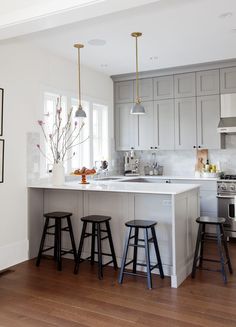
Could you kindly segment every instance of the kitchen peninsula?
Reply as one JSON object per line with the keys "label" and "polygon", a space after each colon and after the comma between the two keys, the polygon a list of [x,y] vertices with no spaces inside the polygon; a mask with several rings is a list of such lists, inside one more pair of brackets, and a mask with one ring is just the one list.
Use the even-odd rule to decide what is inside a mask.
{"label": "kitchen peninsula", "polygon": [[[199,185],[191,184],[180,184],[132,183],[121,179],[116,181],[93,181],[89,184],[83,185],[76,181],[66,183],[62,186],[53,186],[49,183],[40,183],[31,185],[28,189],[29,217],[29,252],[30,258],[36,257],[39,246],[43,224],[43,212],[54,211],[69,211],[73,213],[72,222],[77,245],[78,243],[81,231],[81,223],[80,218],[85,215],[96,214],[107,215],[112,216],[111,227],[117,259],[119,264],[122,256],[125,231],[125,222],[129,220],[138,219],[156,220],[158,222],[156,231],[165,275],[171,277],[171,287],[178,287],[190,273],[195,244],[197,229],[195,220],[199,215],[200,211],[199,190]],[[144,254],[140,249],[139,256],[141,262],[144,258]],[[65,237],[63,243],[69,246],[69,240]],[[89,251],[87,242],[84,249],[85,253]],[[153,253],[151,248],[151,261],[153,258]]]}

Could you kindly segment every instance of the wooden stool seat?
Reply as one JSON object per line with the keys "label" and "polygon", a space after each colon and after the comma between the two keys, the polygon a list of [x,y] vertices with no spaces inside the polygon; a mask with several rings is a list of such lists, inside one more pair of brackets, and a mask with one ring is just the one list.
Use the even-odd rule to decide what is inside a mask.
{"label": "wooden stool seat", "polygon": [[[227,283],[227,278],[225,269],[225,265],[228,265],[229,272],[232,274],[233,272],[226,239],[224,229],[225,218],[219,217],[213,217],[203,216],[196,219],[196,221],[199,225],[194,257],[191,276],[195,279],[196,269],[213,271],[217,271],[222,273],[224,283]],[[219,255],[219,260],[204,257],[204,247],[208,241],[216,241]],[[203,261],[213,262],[217,263],[219,261],[221,268],[220,270],[215,270],[203,267]],[[206,232],[206,226],[208,225],[215,226],[216,230],[216,234]]]}
{"label": "wooden stool seat", "polygon": [[[77,274],[79,270],[80,263],[86,260],[90,260],[92,266],[95,261],[94,259],[97,254],[98,262],[98,275],[99,279],[103,279],[103,267],[109,265],[107,264],[113,263],[114,269],[117,270],[117,264],[115,252],[109,222],[112,218],[108,216],[96,215],[90,215],[81,218],[83,225],[78,251],[75,265],[74,269],[74,273]],[[84,241],[86,237],[91,237],[92,240],[91,245],[91,255],[83,260],[81,257]],[[102,241],[108,239],[109,244],[110,248],[110,253],[104,253],[102,250]],[[103,256],[110,256],[111,260],[103,264]],[[86,229],[88,223],[92,224],[92,232],[87,232]],[[97,251],[95,251],[95,241],[97,237]],[[106,227],[101,227],[102,223]],[[105,234],[105,236],[102,236],[102,233]]]}
{"label": "wooden stool seat", "polygon": [[[57,263],[57,269],[61,271],[62,267],[61,256],[68,254],[73,254],[75,260],[76,258],[76,247],[72,228],[71,219],[72,213],[68,212],[61,212],[58,211],[54,212],[44,213],[45,222],[39,250],[36,262],[36,266],[39,266],[43,253],[54,249],[54,259]],[[71,241],[72,249],[68,250],[62,250],[61,241],[61,232],[63,231],[69,232]],[[45,238],[46,240],[46,235],[54,235],[54,246],[50,246],[44,249]],[[62,222],[65,218],[67,222],[67,227],[62,227]],[[49,225],[50,219],[54,220],[54,225]],[[53,231],[50,230],[53,229]]]}
{"label": "wooden stool seat", "polygon": [[[124,249],[119,277],[119,281],[120,285],[123,282],[124,274],[137,276],[142,277],[147,277],[147,284],[149,289],[153,288],[152,287],[152,281],[151,272],[154,268],[158,268],[160,273],[161,278],[164,278],[164,274],[157,240],[156,235],[155,229],[156,221],[142,220],[132,220],[125,223],[128,228],[125,242]],[[156,253],[157,264],[151,266],[150,260],[150,256],[149,247],[150,243],[154,243],[155,255]],[[138,248],[145,248],[145,253],[146,263],[141,263],[137,262]],[[133,259],[127,262],[126,263],[128,251],[130,246],[134,247],[133,255]],[[137,265],[142,266],[147,268],[147,274],[145,275],[137,273]],[[125,269],[129,264],[133,264],[132,272]],[[143,239],[139,239],[139,232],[141,228],[143,231]],[[149,229],[151,233],[151,238],[149,238],[148,233]],[[132,231],[134,228],[134,235],[132,235]],[[133,242],[130,241],[133,240]]]}
{"label": "wooden stool seat", "polygon": [[124,224],[128,227],[146,228],[150,228],[156,225],[158,223],[154,221],[144,220],[132,220],[127,222]]}

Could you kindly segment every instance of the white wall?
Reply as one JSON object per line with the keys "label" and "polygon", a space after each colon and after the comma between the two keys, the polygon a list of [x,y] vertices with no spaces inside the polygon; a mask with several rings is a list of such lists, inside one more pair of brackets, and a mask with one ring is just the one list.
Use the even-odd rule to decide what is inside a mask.
{"label": "white wall", "polygon": [[[3,184],[0,184],[0,270],[27,259],[28,255],[27,214],[27,133],[39,131],[36,122],[42,110],[42,92],[46,87],[54,88],[58,90],[65,90],[71,93],[77,94],[77,65],[20,42],[0,44],[0,87],[5,89],[4,120],[5,158],[5,180]],[[89,96],[106,102],[112,110],[113,94],[113,88],[111,79],[107,76],[84,67],[82,69],[82,93]]]}

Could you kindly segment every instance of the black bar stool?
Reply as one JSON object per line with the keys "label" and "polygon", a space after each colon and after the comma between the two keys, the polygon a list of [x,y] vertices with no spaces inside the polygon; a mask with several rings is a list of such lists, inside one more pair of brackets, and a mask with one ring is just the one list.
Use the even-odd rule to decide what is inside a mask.
{"label": "black bar stool", "polygon": [[[200,217],[195,220],[199,225],[197,238],[195,251],[191,276],[194,278],[196,273],[196,269],[206,270],[211,271],[217,271],[222,273],[224,283],[227,283],[227,278],[225,268],[225,266],[227,263],[230,274],[234,273],[233,272],[230,258],[226,239],[224,229],[225,218],[214,217],[210,217],[204,216],[205,217]],[[219,260],[208,258],[204,258],[203,254],[204,252],[204,246],[207,241],[216,241],[218,249],[219,256]],[[218,262],[222,265],[220,270],[215,270],[202,267],[203,261]],[[206,231],[206,225],[214,225],[216,228],[216,234],[208,233]],[[198,264],[199,261],[199,266]]]}
{"label": "black bar stool", "polygon": [[[98,275],[99,279],[103,279],[103,267],[113,263],[115,271],[117,268],[117,264],[115,252],[109,222],[112,218],[108,216],[96,215],[90,215],[81,218],[82,223],[83,221],[83,226],[77,255],[76,262],[74,269],[74,273],[77,274],[79,269],[80,262],[87,260],[91,260],[91,265],[93,265],[95,261],[94,258],[96,253],[98,256]],[[83,250],[84,239],[88,237],[92,237],[91,248],[91,255],[84,259],[81,258],[82,248]],[[108,238],[111,253],[102,253],[102,241]],[[103,255],[112,257],[112,260],[103,265],[102,257]],[[86,232],[86,228],[88,223],[92,223],[92,233]],[[97,251],[95,251],[95,239],[97,236]],[[101,229],[101,224],[105,224],[105,229]],[[102,233],[108,234],[102,237]]]}
{"label": "black bar stool", "polygon": [[[154,226],[158,223],[154,221],[140,220],[133,220],[125,223],[126,226],[130,228],[127,230],[127,234],[125,242],[124,251],[122,259],[121,268],[119,278],[120,285],[123,281],[124,274],[133,275],[143,277],[147,277],[147,284],[149,289],[153,288],[152,287],[152,282],[151,271],[155,268],[159,268],[161,278],[163,279],[164,277],[163,269],[160,254]],[[149,245],[151,242],[153,243],[157,260],[157,264],[151,266],[150,259]],[[145,264],[137,262],[138,248],[144,248],[145,250],[146,263]],[[134,247],[133,255],[133,259],[126,263],[127,255],[129,246]],[[147,274],[143,275],[137,273],[137,265],[147,267]],[[124,268],[133,262],[133,267],[132,272],[124,270],[126,269]],[[143,231],[144,239],[139,239],[139,231],[141,228]],[[150,239],[148,236],[148,230],[150,230],[152,236]],[[129,243],[131,239],[135,239],[133,243]],[[131,236],[133,227],[134,229],[134,235]]]}
{"label": "black bar stool", "polygon": [[[57,262],[57,269],[60,270],[62,269],[61,256],[70,253],[74,255],[74,259],[76,259],[76,246],[74,238],[71,220],[72,213],[66,212],[52,212],[44,214],[45,222],[42,236],[39,250],[36,262],[36,266],[40,265],[41,258],[43,253],[48,251],[54,249],[54,258]],[[61,231],[65,231],[69,232],[72,246],[72,250],[62,250],[61,243]],[[46,235],[54,235],[54,246],[51,246],[44,249],[44,246]],[[67,223],[67,227],[62,227],[62,219],[66,219]],[[50,219],[54,219],[54,224],[49,226]],[[49,229],[54,229],[54,232],[50,232]]]}

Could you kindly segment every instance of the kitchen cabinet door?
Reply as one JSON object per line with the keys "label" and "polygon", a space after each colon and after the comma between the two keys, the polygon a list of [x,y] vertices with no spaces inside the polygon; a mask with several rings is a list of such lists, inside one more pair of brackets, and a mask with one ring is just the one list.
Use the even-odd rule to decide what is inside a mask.
{"label": "kitchen cabinet door", "polygon": [[195,73],[184,73],[186,74],[182,74],[174,75],[174,90],[175,98],[192,97],[196,95],[196,88],[195,77]]}
{"label": "kitchen cabinet door", "polygon": [[115,107],[115,122],[116,144],[116,150],[129,150],[132,148],[137,148],[138,142],[138,119],[137,115],[131,115],[130,112],[131,108],[133,104],[128,103],[130,104],[117,104]]}
{"label": "kitchen cabinet door", "polygon": [[121,82],[116,82],[115,85],[115,103],[130,103],[134,102],[134,91],[133,86],[134,88],[133,81],[123,81]]}
{"label": "kitchen cabinet door", "polygon": [[230,68],[226,68],[220,69],[220,81],[221,93],[236,93],[236,67],[228,67]]}
{"label": "kitchen cabinet door", "polygon": [[153,103],[152,101],[150,102],[145,102],[143,103],[145,110],[145,114],[143,115],[139,115],[138,118],[138,148],[141,150],[149,150],[153,148],[154,148],[154,118],[153,107]]}
{"label": "kitchen cabinet door", "polygon": [[169,76],[164,76],[158,77],[153,79],[154,93],[154,100],[159,100],[170,99],[174,97],[174,82],[173,75]]}
{"label": "kitchen cabinet door", "polygon": [[[154,100],[153,99],[153,82],[152,78],[148,78],[146,79],[140,79],[139,82],[139,95],[141,99],[141,102],[150,101]],[[134,81],[134,101],[135,101],[137,96],[136,85],[136,81]]]}
{"label": "kitchen cabinet door", "polygon": [[196,147],[196,110],[196,99],[194,96],[189,98],[175,99],[175,148],[178,149],[185,150],[192,149]]}
{"label": "kitchen cabinet door", "polygon": [[220,85],[219,80],[219,69],[215,69],[217,70],[213,70],[201,71],[196,73],[197,92],[197,96],[213,95],[218,94],[219,94]]}
{"label": "kitchen cabinet door", "polygon": [[155,101],[154,104],[154,147],[156,147],[161,150],[174,150],[174,128],[175,130],[174,121],[174,100],[170,99],[169,100],[165,100]]}
{"label": "kitchen cabinet door", "polygon": [[220,95],[212,95],[210,96],[197,97],[197,141],[198,147],[212,149],[220,149],[221,145],[221,135],[217,131],[217,127],[219,123],[220,117]]}

